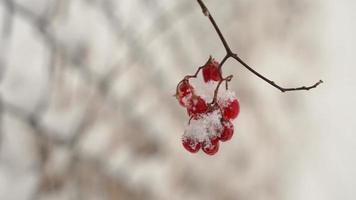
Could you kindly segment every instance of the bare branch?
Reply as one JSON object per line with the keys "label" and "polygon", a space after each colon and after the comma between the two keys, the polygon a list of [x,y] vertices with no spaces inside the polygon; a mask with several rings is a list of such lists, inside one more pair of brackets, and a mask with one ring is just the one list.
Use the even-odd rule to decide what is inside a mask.
{"label": "bare branch", "polygon": [[205,5],[202,0],[197,0],[205,16],[207,16],[214,27],[214,28],[219,36],[220,39],[223,44],[228,55],[232,53],[232,52],[227,42],[214,19],[210,13],[208,9]]}
{"label": "bare branch", "polygon": [[220,29],[206,6],[203,1],[204,0],[197,0],[197,1],[201,8],[204,15],[208,17],[210,21],[218,35],[226,51],[226,55],[221,62],[219,68],[221,73],[221,69],[223,65],[230,57],[234,59],[244,66],[244,67],[257,76],[282,92],[292,91],[305,90],[309,90],[315,88],[323,82],[324,81],[320,80],[314,84],[310,86],[304,86],[289,88],[280,86],[273,81],[269,79],[255,70],[242,60],[236,53],[232,52],[230,47],[223,35]]}

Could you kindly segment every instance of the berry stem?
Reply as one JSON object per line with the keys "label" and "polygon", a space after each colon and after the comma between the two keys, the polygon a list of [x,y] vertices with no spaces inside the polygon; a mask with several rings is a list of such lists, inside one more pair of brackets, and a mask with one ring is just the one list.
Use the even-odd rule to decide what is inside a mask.
{"label": "berry stem", "polygon": [[181,83],[185,81],[189,81],[189,79],[194,78],[196,78],[199,73],[203,68],[203,66],[200,66],[195,73],[196,74],[191,75],[187,75],[177,84],[176,89],[176,94],[174,96],[178,93],[178,88]]}
{"label": "berry stem", "polygon": [[231,55],[227,54],[220,63],[219,67],[220,71],[222,67],[227,60],[230,56]]}
{"label": "berry stem", "polygon": [[225,56],[221,62],[219,68],[220,72],[223,65],[229,58],[233,58],[234,59],[241,64],[247,69],[258,77],[271,85],[282,92],[292,91],[305,90],[309,90],[315,88],[320,84],[324,82],[321,80],[310,86],[304,86],[288,88],[280,86],[273,81],[264,76],[255,70],[242,60],[236,53],[232,52],[232,51],[229,45],[223,35],[220,29],[204,3],[203,0],[197,0],[197,1],[201,8],[204,15],[208,17],[210,21],[218,35],[226,51],[226,55]]}
{"label": "berry stem", "polygon": [[226,88],[227,86],[227,82],[231,81],[231,80],[233,77],[233,75],[230,75],[224,78],[219,81],[217,86],[214,91],[214,96],[212,102],[211,101],[210,105],[214,105],[217,101],[217,97],[219,88],[222,83],[222,82],[226,81]]}
{"label": "berry stem", "polygon": [[185,76],[185,78],[183,79],[189,80],[191,78],[196,78],[199,72],[199,71],[203,69],[203,66],[200,66],[197,70],[194,75],[189,75]]}

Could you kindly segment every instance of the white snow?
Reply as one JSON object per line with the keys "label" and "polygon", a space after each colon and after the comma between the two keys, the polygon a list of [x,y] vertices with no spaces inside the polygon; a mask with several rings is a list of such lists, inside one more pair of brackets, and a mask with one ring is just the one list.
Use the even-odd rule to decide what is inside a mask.
{"label": "white snow", "polygon": [[191,102],[189,101],[192,97],[192,94],[191,93],[187,95],[182,98],[182,100],[183,104],[189,106],[187,105]]}
{"label": "white snow", "polygon": [[[207,102],[211,102],[213,99],[215,90],[217,86],[218,82],[216,81],[210,81],[206,83],[193,85],[195,93],[199,96],[200,96]],[[222,82],[219,88],[218,95],[218,101],[219,105],[223,106],[223,107],[227,106],[226,104],[232,101],[237,98],[236,97],[235,92],[229,89],[227,91],[225,87],[225,82]]]}
{"label": "white snow", "polygon": [[206,102],[211,102],[213,100],[214,92],[217,86],[218,82],[216,81],[209,81],[209,82],[195,85],[192,87],[196,88],[194,90],[197,95],[202,97]]}
{"label": "white snow", "polygon": [[[192,119],[188,122],[183,135],[183,139],[189,138],[197,142],[203,142],[209,145],[211,144],[210,139],[216,137],[220,136],[223,128],[221,121],[221,113],[219,109],[205,114],[198,115],[198,119]],[[193,86],[196,95],[200,96],[208,103],[212,101],[214,96],[214,92],[218,84],[218,81],[210,81],[206,83],[198,83],[193,85],[190,81]],[[225,89],[225,83],[221,83],[218,93],[218,102],[220,106],[224,107],[236,98],[235,92]],[[185,104],[190,97],[190,96],[182,99]]]}
{"label": "white snow", "polygon": [[198,119],[192,119],[187,125],[184,133],[183,138],[189,138],[199,142],[206,142],[209,146],[210,142],[210,138],[219,137],[223,127],[222,128],[221,119],[221,115],[219,110],[215,110],[215,111],[205,114],[201,115]]}
{"label": "white snow", "polygon": [[236,97],[235,92],[230,90],[226,90],[226,88],[224,87],[220,87],[218,93],[218,104],[223,107],[229,106],[226,104],[228,104],[233,101],[233,100],[237,98]]}

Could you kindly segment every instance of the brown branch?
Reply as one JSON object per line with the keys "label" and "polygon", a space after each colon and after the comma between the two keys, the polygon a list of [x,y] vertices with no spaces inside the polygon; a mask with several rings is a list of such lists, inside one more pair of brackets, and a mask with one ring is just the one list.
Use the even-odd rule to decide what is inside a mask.
{"label": "brown branch", "polygon": [[218,35],[226,51],[226,55],[221,62],[219,68],[221,73],[221,69],[223,65],[229,58],[233,58],[241,64],[247,69],[261,79],[268,83],[282,92],[292,91],[303,90],[309,90],[315,88],[320,84],[324,82],[321,80],[310,86],[304,86],[289,88],[283,87],[277,84],[273,81],[264,76],[255,70],[242,60],[236,53],[232,52],[230,47],[223,35],[220,29],[204,3],[203,0],[197,0],[197,1],[201,8],[204,15],[208,17],[210,21]]}
{"label": "brown branch", "polygon": [[227,53],[227,54],[232,53],[230,48],[223,35],[211,14],[210,13],[208,9],[205,5],[202,0],[197,0],[205,16],[207,16],[214,27],[214,28],[219,36],[220,39],[224,46]]}
{"label": "brown branch", "polygon": [[196,78],[200,70],[202,70],[204,66],[200,66],[195,73],[196,74],[190,75],[188,75],[184,77],[184,80],[188,80],[192,78]]}
{"label": "brown branch", "polygon": [[191,75],[187,75],[177,84],[176,89],[176,93],[172,96],[177,96],[178,92],[178,89],[181,83],[183,83],[185,81],[189,81],[189,79],[194,78],[196,78],[198,74],[200,71],[201,70],[202,70],[204,66],[200,66],[202,67],[199,67],[195,73],[196,74]]}

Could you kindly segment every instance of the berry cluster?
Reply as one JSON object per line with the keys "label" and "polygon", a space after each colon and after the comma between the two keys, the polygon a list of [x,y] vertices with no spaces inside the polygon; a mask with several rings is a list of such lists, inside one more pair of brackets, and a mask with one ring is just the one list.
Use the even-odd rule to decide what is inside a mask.
{"label": "berry cluster", "polygon": [[[228,89],[228,83],[232,77],[231,75],[225,78],[222,77],[220,64],[210,57],[204,66],[199,67],[195,75],[187,76],[177,84],[176,97],[181,106],[185,107],[190,118],[189,122],[182,138],[182,143],[186,150],[192,153],[197,153],[201,148],[207,155],[214,155],[219,149],[219,141],[224,142],[229,140],[232,138],[234,131],[234,127],[231,121],[237,117],[239,113],[239,102],[234,93]],[[203,88],[194,87],[189,80],[192,78],[196,78],[201,69],[204,82],[203,84]],[[219,89],[220,85],[225,81],[226,85],[225,89]]]}
{"label": "berry cluster", "polygon": [[[320,80],[313,85],[288,88],[280,86],[273,81],[264,76],[255,70],[246,63],[235,53],[230,48],[215,20],[202,0],[196,0],[201,8],[204,15],[209,19],[220,39],[226,51],[226,55],[222,60],[220,64],[210,57],[206,64],[198,69],[194,75],[188,75],[178,83],[175,96],[181,105],[186,108],[190,119],[188,125],[185,130],[182,140],[183,146],[190,152],[195,153],[202,149],[207,155],[213,155],[219,150],[219,141],[229,141],[233,135],[234,129],[233,125],[231,121],[236,118],[239,113],[239,103],[234,93],[228,90],[228,82],[232,80],[232,75],[223,78],[221,71],[222,65],[230,58],[235,60],[252,73],[274,87],[282,92],[292,91],[307,90],[315,88],[324,81]],[[213,91],[209,90],[208,94],[204,94],[200,93],[199,88],[193,86],[189,80],[196,77],[201,69],[205,86],[216,88]],[[225,80],[226,86],[226,90],[222,91],[218,89]]]}

